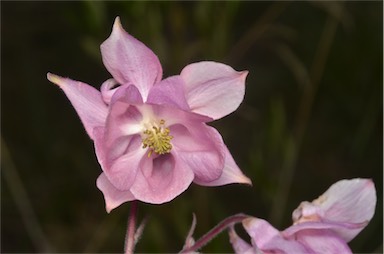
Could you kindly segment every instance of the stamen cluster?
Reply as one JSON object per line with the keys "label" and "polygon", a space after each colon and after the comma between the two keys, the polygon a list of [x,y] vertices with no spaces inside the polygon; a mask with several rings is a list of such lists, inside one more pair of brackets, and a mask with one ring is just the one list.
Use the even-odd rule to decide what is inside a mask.
{"label": "stamen cluster", "polygon": [[160,155],[165,154],[170,152],[172,148],[171,139],[172,141],[173,136],[169,135],[170,131],[170,129],[168,128],[164,128],[165,120],[161,119],[159,125],[160,126],[152,126],[152,128],[147,129],[143,132],[147,137],[142,140],[143,145],[143,149],[144,148],[148,147],[149,149],[148,157],[150,157],[152,154],[154,152]]}

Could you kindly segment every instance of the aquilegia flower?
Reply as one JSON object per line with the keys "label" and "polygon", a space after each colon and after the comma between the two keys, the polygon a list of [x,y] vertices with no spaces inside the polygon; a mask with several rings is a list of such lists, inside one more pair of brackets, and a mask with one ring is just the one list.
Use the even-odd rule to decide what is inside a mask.
{"label": "aquilegia flower", "polygon": [[350,241],[369,223],[374,214],[376,203],[376,194],[374,183],[368,179],[354,179],[350,180],[342,180],[334,184],[322,195],[312,202],[302,202],[292,215],[294,224],[290,227],[280,232],[263,219],[255,218],[248,218],[243,221],[243,226],[250,236],[252,244],[251,245],[239,238],[233,228],[230,231],[230,236],[231,242],[236,253],[291,253],[295,254],[306,253],[326,253],[339,254],[352,253],[347,244]]}
{"label": "aquilegia flower", "polygon": [[97,186],[103,192],[108,212],[127,201],[138,200],[149,203],[158,204],[170,201],[187,189],[191,182],[207,186],[217,186],[233,183],[252,183],[239,169],[224,143],[220,134],[206,123],[223,117],[236,110],[243,100],[247,71],[239,72],[224,64],[208,61],[191,64],[185,67],[180,74],[162,80],[162,67],[156,55],[142,43],[127,33],[122,27],[119,18],[116,18],[111,35],[101,46],[101,52],[104,65],[113,77],[102,84],[100,91],[84,83],[48,73],[48,79],[62,88],[77,112],[88,134],[94,142],[97,157],[103,171],[97,180]]}

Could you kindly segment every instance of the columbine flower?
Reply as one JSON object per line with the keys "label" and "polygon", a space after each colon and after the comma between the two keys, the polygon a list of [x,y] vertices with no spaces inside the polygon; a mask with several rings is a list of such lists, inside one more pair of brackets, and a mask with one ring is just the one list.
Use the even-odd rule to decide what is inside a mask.
{"label": "columbine flower", "polygon": [[330,253],[338,254],[343,253],[352,253],[347,243],[353,239],[369,222],[374,214],[376,203],[376,193],[374,185],[372,181],[367,179],[354,179],[350,180],[342,180],[334,184],[322,195],[312,202],[302,202],[292,215],[294,224],[290,227],[281,232],[276,229],[264,220],[256,218],[248,218],[243,221],[243,226],[250,236],[252,240],[252,245],[239,238],[233,228],[230,231],[230,237],[234,250],[238,253]]}
{"label": "columbine flower", "polygon": [[188,188],[192,181],[200,185],[217,186],[232,183],[252,183],[249,179],[240,171],[224,143],[220,134],[205,123],[224,117],[237,109],[244,96],[246,71],[238,72],[226,65],[214,62],[200,62],[188,65],[182,70],[181,74],[162,80],[162,68],[156,55],[142,43],[124,31],[118,17],[116,18],[111,35],[101,46],[101,52],[104,65],[113,77],[102,84],[100,92],[87,84],[48,73],[48,79],[62,88],[77,112],[88,134],[94,142],[97,157],[103,171],[97,180],[97,186],[103,192],[108,212],[125,202],[137,199],[144,202],[158,204],[170,201]]}

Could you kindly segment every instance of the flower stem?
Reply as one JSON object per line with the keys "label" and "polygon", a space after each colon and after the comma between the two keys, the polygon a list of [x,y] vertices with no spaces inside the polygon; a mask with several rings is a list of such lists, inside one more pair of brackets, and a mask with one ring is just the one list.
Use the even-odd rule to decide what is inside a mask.
{"label": "flower stem", "polygon": [[134,200],[131,202],[130,213],[128,220],[128,224],[126,237],[125,242],[125,254],[132,254],[134,253],[135,241],[136,218],[137,214],[137,200]]}
{"label": "flower stem", "polygon": [[196,241],[194,245],[186,249],[184,249],[179,253],[189,253],[197,250],[203,247],[204,246],[215,237],[220,233],[230,226],[236,223],[242,222],[242,221],[250,216],[243,214],[240,213],[229,217],[225,219],[207,233],[200,238],[200,239]]}

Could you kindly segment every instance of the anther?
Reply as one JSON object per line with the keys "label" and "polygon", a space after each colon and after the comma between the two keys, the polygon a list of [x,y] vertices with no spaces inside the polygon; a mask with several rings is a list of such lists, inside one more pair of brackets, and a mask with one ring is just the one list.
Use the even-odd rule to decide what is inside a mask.
{"label": "anther", "polygon": [[146,137],[147,138],[143,138],[142,142],[143,144],[143,148],[147,148],[148,146],[149,150],[148,156],[149,158],[152,154],[154,152],[159,155],[170,153],[172,146],[171,141],[173,137],[169,135],[170,131],[169,128],[164,128],[165,122],[166,121],[162,119],[159,121],[159,125],[154,125],[150,128],[147,129],[143,132]]}

